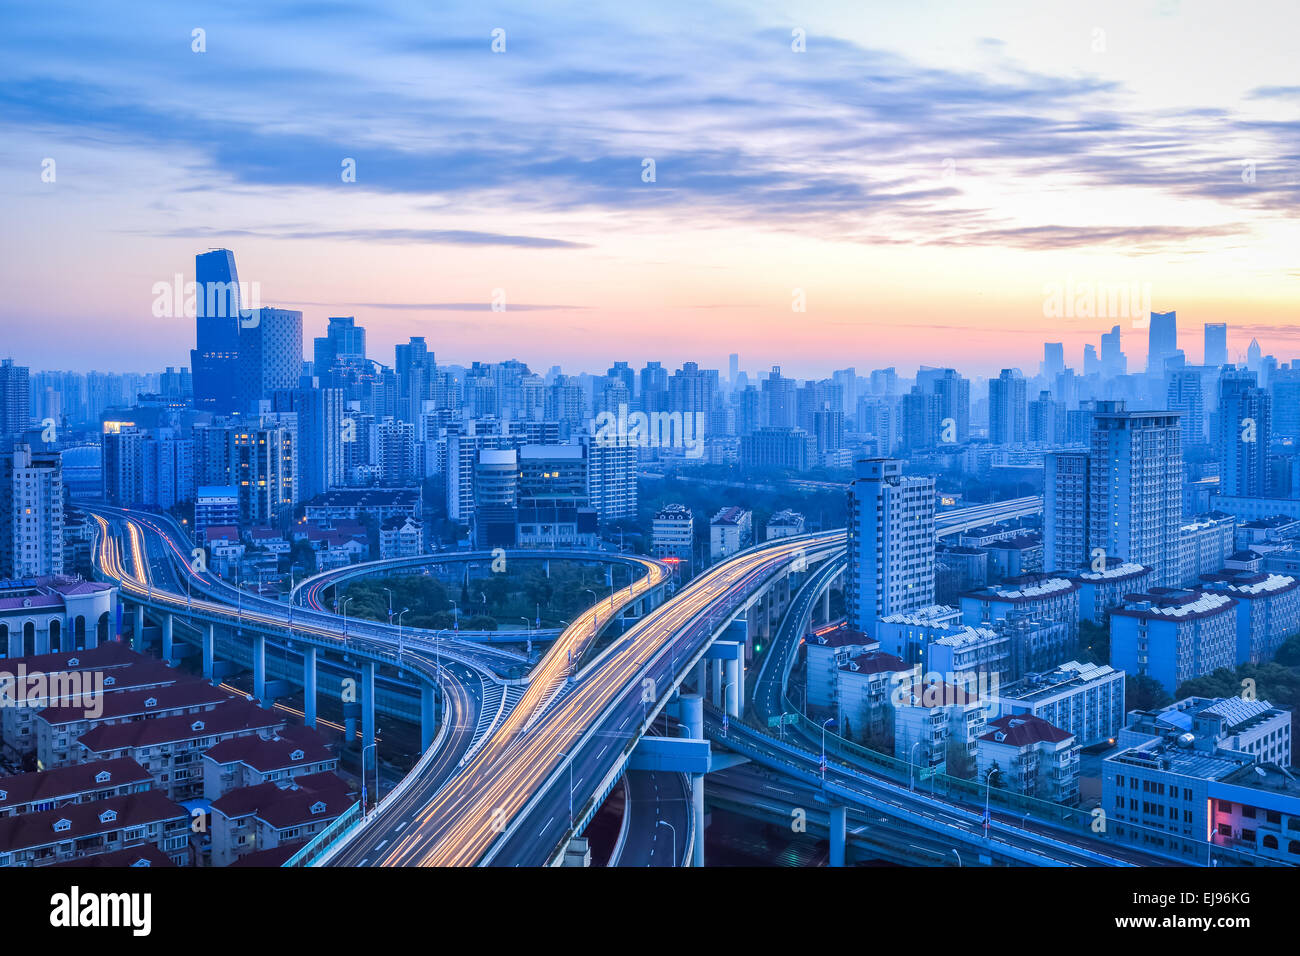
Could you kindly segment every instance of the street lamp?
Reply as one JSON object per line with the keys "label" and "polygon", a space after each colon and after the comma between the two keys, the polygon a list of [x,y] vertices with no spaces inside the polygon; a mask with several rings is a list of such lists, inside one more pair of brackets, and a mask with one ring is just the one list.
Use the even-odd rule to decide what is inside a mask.
{"label": "street lamp", "polygon": [[655,824],[668,827],[672,832],[672,843],[673,847],[672,860],[672,865],[677,866],[676,845],[676,834],[675,827],[666,821],[662,820],[657,820]]}
{"label": "street lamp", "polygon": [[915,762],[913,758],[917,747],[921,745],[922,741],[918,739],[912,746],[909,751],[909,791],[914,789],[913,777],[915,766]]}
{"label": "street lamp", "polygon": [[532,640],[531,636],[532,630],[532,625],[530,620],[525,617],[520,617],[525,623],[527,631],[526,654],[527,658],[531,658],[531,652]]}
{"label": "street lamp", "polygon": [[347,596],[341,601],[342,623],[342,633],[345,638],[347,634],[347,619],[346,608],[349,601],[352,600],[352,596]]}
{"label": "street lamp", "polygon": [[591,594],[593,599],[593,613],[594,615],[593,628],[598,628],[599,622],[598,611],[597,609],[598,599],[594,590],[587,588],[584,592]]}
{"label": "street lamp", "polygon": [[409,612],[410,608],[404,608],[398,615],[398,630],[399,652],[399,661],[403,653],[402,619],[403,615]]}
{"label": "street lamp", "polygon": [[952,851],[956,857],[958,862],[957,863],[958,867],[961,868],[962,864],[960,855],[957,850],[953,847]]}
{"label": "street lamp", "polygon": [[392,591],[388,588],[382,588],[382,590],[386,592],[388,596],[388,607],[387,611],[388,615],[388,622],[391,627],[393,614],[392,599]]}
{"label": "street lamp", "polygon": [[363,748],[362,755],[362,775],[363,793],[365,788],[366,755],[372,748],[376,750],[375,757],[375,807],[377,808],[380,798],[379,766],[377,756],[377,750],[378,742],[370,744]]}
{"label": "street lamp", "polygon": [[835,717],[830,717],[823,722],[822,727],[821,773],[823,784],[825,780],[827,761],[825,741],[827,725],[835,723]]}
{"label": "street lamp", "polygon": [[990,822],[989,800],[991,784],[991,778],[993,774],[998,772],[997,766],[990,766],[985,775],[986,781],[986,801],[984,811],[983,825],[985,830],[985,838],[990,839]]}

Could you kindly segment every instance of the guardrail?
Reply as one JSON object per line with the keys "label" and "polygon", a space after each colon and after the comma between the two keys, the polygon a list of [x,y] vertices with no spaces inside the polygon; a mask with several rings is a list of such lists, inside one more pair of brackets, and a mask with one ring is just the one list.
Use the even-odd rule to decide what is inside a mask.
{"label": "guardrail", "polygon": [[364,822],[359,800],[283,863],[281,867],[302,867],[316,865],[315,861],[331,849],[341,839]]}

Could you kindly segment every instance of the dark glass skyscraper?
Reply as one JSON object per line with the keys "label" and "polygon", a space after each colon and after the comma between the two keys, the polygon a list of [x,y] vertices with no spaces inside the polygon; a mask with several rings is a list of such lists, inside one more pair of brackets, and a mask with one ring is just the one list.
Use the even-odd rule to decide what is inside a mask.
{"label": "dark glass skyscraper", "polygon": [[220,414],[230,413],[238,407],[239,369],[240,296],[238,277],[233,254],[230,250],[218,249],[196,256],[196,347],[192,352],[191,361],[195,408]]}

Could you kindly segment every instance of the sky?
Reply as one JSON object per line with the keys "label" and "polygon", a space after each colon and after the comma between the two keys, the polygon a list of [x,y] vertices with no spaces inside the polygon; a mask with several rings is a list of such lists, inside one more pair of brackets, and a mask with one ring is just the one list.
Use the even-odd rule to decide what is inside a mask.
{"label": "sky", "polygon": [[[618,359],[724,368],[732,351],[750,371],[781,365],[786,375],[822,377],[834,369],[950,365],[980,376],[1008,366],[1036,372],[1044,341],[1065,341],[1067,364],[1080,367],[1082,345],[1119,324],[1131,368],[1143,368],[1147,333],[1136,302],[1179,313],[1180,345],[1199,363],[1204,322],[1229,322],[1229,353],[1243,354],[1252,336],[1283,361],[1300,356],[1300,74],[1293,65],[1300,9],[1294,2],[892,3],[439,3],[416,2],[0,3],[0,353],[35,368],[153,371],[189,363],[193,319],[155,314],[156,284],[192,281],[195,254],[216,246],[233,249],[242,281],[258,283],[261,304],[303,310],[306,351],[332,315],[354,315],[367,329],[371,356],[391,364],[393,344],[421,334],[444,365],[519,358],[537,369],[602,370]],[[1134,308],[1088,313],[1085,298],[1131,288]]]}

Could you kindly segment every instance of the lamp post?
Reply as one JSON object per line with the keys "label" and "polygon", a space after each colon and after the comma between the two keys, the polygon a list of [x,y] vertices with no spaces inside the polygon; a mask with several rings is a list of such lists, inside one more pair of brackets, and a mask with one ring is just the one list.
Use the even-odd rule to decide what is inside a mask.
{"label": "lamp post", "polygon": [[391,589],[385,587],[381,589],[388,594],[388,607],[387,609],[388,623],[391,627],[393,617],[392,594]]}
{"label": "lamp post", "polygon": [[662,820],[657,820],[655,824],[668,827],[672,833],[672,843],[673,847],[672,860],[672,865],[677,866],[676,845],[676,834],[675,827],[666,821]]}
{"label": "lamp post", "polygon": [[370,744],[363,748],[362,755],[362,773],[363,791],[365,785],[366,755],[371,749],[375,749],[375,796],[374,800],[376,808],[378,806],[380,795],[379,768],[377,756],[377,750],[378,742]]}
{"label": "lamp post", "polygon": [[957,858],[957,864],[960,869],[962,865],[960,854],[955,848],[951,850]]}
{"label": "lamp post", "polygon": [[402,618],[408,611],[409,613],[410,608],[405,608],[400,612],[398,614],[398,632],[399,654],[399,660],[400,662],[403,652]]}
{"label": "lamp post", "polygon": [[917,747],[921,745],[922,741],[918,739],[909,750],[909,790],[914,790],[914,772],[915,766],[914,755]]}
{"label": "lamp post", "polygon": [[825,780],[827,762],[825,741],[826,735],[826,730],[828,725],[835,722],[835,717],[825,719],[827,720],[822,723],[822,739],[821,762],[821,773],[823,784]]}
{"label": "lamp post", "polygon": [[351,596],[347,596],[341,601],[342,623],[342,633],[345,638],[347,634],[347,618],[346,609],[348,602],[353,599]]}
{"label": "lamp post", "polygon": [[585,589],[585,592],[591,594],[593,599],[593,611],[594,617],[593,624],[593,628],[598,628],[599,624],[599,619],[597,607],[598,599],[593,589]]}

